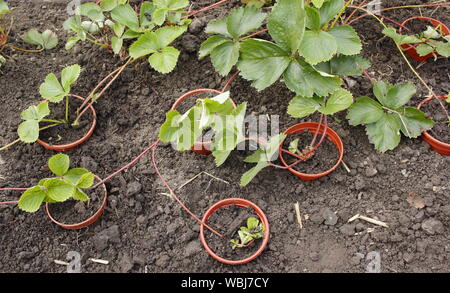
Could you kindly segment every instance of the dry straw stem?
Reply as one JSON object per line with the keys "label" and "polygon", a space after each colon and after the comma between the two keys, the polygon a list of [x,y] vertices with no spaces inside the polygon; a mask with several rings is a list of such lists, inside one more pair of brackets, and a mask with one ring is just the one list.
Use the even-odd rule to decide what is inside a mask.
{"label": "dry straw stem", "polygon": [[294,206],[296,213],[298,223],[301,229],[303,229],[303,226],[302,219],[300,211],[299,202],[296,202],[294,205]]}
{"label": "dry straw stem", "polygon": [[358,214],[348,220],[349,223],[354,221],[358,219],[360,219],[373,224],[387,228],[389,228],[389,226],[384,222]]}

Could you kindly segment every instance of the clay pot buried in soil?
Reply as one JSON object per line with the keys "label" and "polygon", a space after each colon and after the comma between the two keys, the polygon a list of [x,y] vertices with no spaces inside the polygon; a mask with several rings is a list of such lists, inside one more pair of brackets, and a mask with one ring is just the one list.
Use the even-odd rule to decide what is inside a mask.
{"label": "clay pot buried in soil", "polygon": [[[429,132],[426,131],[422,133],[422,137],[424,141],[425,141],[438,153],[442,155],[449,156],[450,156],[450,144],[440,141],[432,136],[431,136]],[[433,100],[434,99],[433,97],[429,97],[421,102],[418,106],[417,108],[420,109],[427,103]],[[448,96],[439,96],[441,97],[437,97],[440,99],[446,100]]]}
{"label": "clay pot buried in soil", "polygon": [[[440,28],[441,32],[446,35],[450,35],[450,30],[446,25],[439,21],[435,19],[428,17],[413,17],[407,19],[402,23],[400,28],[399,31],[400,35],[402,33],[404,26],[406,29],[406,25],[410,22],[414,20],[419,20],[429,22],[436,28]],[[407,44],[400,45],[408,55],[414,59],[419,62],[424,62],[431,58],[435,56],[433,53],[431,53],[425,56],[420,56],[417,51],[416,49],[419,44],[413,44],[415,45]]]}
{"label": "clay pot buried in soil", "polygon": [[[279,155],[282,162],[288,169],[290,172],[302,180],[306,181],[310,181],[315,180],[328,175],[334,171],[343,162],[344,148],[343,143],[341,139],[337,133],[331,128],[327,127],[326,132],[326,138],[333,143],[336,147],[339,153],[339,158],[336,164],[330,169],[322,173],[316,174],[310,174],[302,173],[296,170],[289,166],[284,157],[282,149],[283,148],[282,144],[279,149]],[[325,126],[322,124],[320,124],[320,129],[319,123],[313,122],[305,122],[294,125],[284,132],[287,135],[289,135],[303,132],[308,131],[312,133],[316,133],[317,129],[319,128],[319,132],[318,131],[319,136],[323,134],[325,130]],[[315,159],[314,157],[310,159]]]}
{"label": "clay pot buried in soil", "polygon": [[[218,202],[209,209],[205,214],[202,220],[200,231],[200,238],[203,245],[208,254],[216,260],[225,264],[232,265],[239,265],[247,263],[255,259],[263,253],[267,246],[270,236],[270,228],[268,220],[266,216],[262,210],[258,206],[252,202],[244,199],[238,198],[230,198]],[[224,207],[231,206],[234,205],[241,208],[247,208],[251,207],[259,218],[264,227],[264,234],[260,248],[256,252],[250,256],[244,259],[240,260],[231,260],[223,258],[217,255],[208,245],[205,239],[205,225],[214,213]]]}
{"label": "clay pot buried in soil", "polygon": [[[75,230],[87,227],[91,225],[97,221],[103,213],[107,203],[107,192],[106,185],[102,184],[103,191],[103,195],[104,195],[100,206],[98,210],[89,218],[82,222],[73,224],[65,224],[58,221],[53,217],[51,213],[49,208],[50,204],[46,202],[45,209],[47,214],[51,221],[61,227],[70,230]],[[97,176],[94,177],[99,181],[101,181],[101,179]]]}
{"label": "clay pot buried in soil", "polygon": [[[96,126],[97,122],[97,117],[96,112],[93,106],[92,105],[88,107],[91,112],[92,116],[92,122],[90,127],[87,133],[80,139],[74,142],[68,144],[60,145],[50,145],[50,144],[39,139],[37,141],[38,143],[48,150],[52,150],[58,152],[62,152],[72,150],[76,148],[85,142],[92,136]],[[82,101],[86,100],[85,99],[81,97],[75,96],[74,97]]]}
{"label": "clay pot buried in soil", "polygon": [[[218,95],[222,93],[223,92],[213,89],[197,89],[188,92],[181,96],[173,105],[171,109],[172,110],[176,110],[184,101],[193,96],[208,92],[211,92]],[[211,155],[211,150],[210,152],[212,142],[210,141],[205,141],[207,142],[199,141],[201,142],[196,142],[192,148],[192,151],[198,154],[205,155]],[[236,108],[236,105],[234,101],[230,98],[231,103],[232,103],[234,108]]]}

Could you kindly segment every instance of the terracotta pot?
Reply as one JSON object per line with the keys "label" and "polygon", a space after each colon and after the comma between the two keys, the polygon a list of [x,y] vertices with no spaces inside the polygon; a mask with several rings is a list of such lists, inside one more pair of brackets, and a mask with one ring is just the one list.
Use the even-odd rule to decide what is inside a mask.
{"label": "terracotta pot", "polygon": [[[428,17],[413,17],[405,20],[402,24],[399,30],[400,35],[403,31],[403,27],[407,27],[405,25],[414,20],[421,20],[430,22],[436,29],[439,25],[441,27],[441,31],[446,35],[450,35],[450,30],[446,25],[439,21],[435,19]],[[416,49],[419,44],[409,45],[411,44],[404,44],[400,46],[404,49],[404,50],[406,54],[407,54],[414,59],[419,62],[424,62],[431,58],[435,57],[432,53],[425,56],[421,56],[418,54]]]}
{"label": "terracotta pot", "polygon": [[[102,203],[100,207],[96,212],[94,212],[96,213],[86,220],[82,222],[73,224],[67,224],[61,223],[54,219],[54,218],[51,214],[49,207],[50,203],[46,203],[45,208],[47,214],[51,221],[61,227],[70,230],[75,230],[87,227],[91,225],[97,221],[103,213],[107,203],[107,189],[105,184],[102,184],[103,189],[104,191],[104,195]],[[98,176],[94,176],[98,181],[102,181]]]}
{"label": "terracotta pot", "polygon": [[[339,154],[339,158],[336,164],[332,168],[325,172],[318,174],[310,174],[302,173],[290,167],[284,158],[281,145],[279,149],[279,156],[284,166],[289,167],[288,170],[293,174],[298,177],[302,180],[307,181],[315,180],[328,175],[334,171],[341,164],[343,160],[344,151],[344,147],[341,139],[337,133],[333,130],[327,126],[326,134],[326,138],[334,144],[338,150]],[[305,122],[294,125],[284,132],[287,135],[293,134],[300,133],[304,131],[308,131],[315,134],[319,126],[319,123],[313,122]],[[320,124],[319,135],[323,134],[325,130],[325,126],[322,124]]]}
{"label": "terracotta pot", "polygon": [[[209,209],[205,214],[202,220],[200,231],[200,238],[203,245],[208,254],[218,261],[230,265],[239,265],[247,263],[255,259],[262,254],[267,246],[270,236],[270,228],[268,220],[266,216],[262,210],[258,206],[252,202],[244,199],[238,198],[230,198],[218,202]],[[255,212],[258,216],[265,229],[263,238],[262,243],[259,249],[252,255],[242,260],[231,260],[225,259],[217,255],[208,245],[205,239],[205,225],[212,215],[218,210],[223,207],[231,206],[229,205],[234,205],[242,208],[246,208],[251,207]]]}
{"label": "terracotta pot", "polygon": [[[429,132],[426,131],[422,133],[422,137],[424,141],[425,141],[437,152],[442,155],[449,156],[450,156],[450,144],[442,142],[432,136],[431,136]],[[431,97],[424,100],[419,104],[417,108],[420,109],[427,103],[433,100],[435,98]],[[445,100],[449,97],[445,96],[441,96],[437,98],[439,98]]]}
{"label": "terracotta pot", "polygon": [[[195,89],[197,90],[190,91],[181,96],[173,105],[171,109],[172,110],[176,110],[184,101],[193,96],[207,92],[211,92],[217,95],[222,93],[223,92],[213,89]],[[205,155],[211,155],[211,150],[210,152],[212,142],[210,141],[208,142],[196,142],[192,148],[192,151],[198,154]],[[230,98],[230,100],[234,107],[235,108],[237,107],[234,101]]]}
{"label": "terracotta pot", "polygon": [[[68,144],[60,145],[50,145],[50,144],[39,139],[37,141],[38,143],[48,150],[52,150],[57,152],[61,152],[71,150],[76,148],[80,145],[87,141],[92,135],[95,129],[97,122],[97,117],[96,112],[93,106],[92,105],[88,107],[91,112],[92,116],[92,122],[91,126],[86,134],[80,139],[74,142]],[[80,99],[78,100],[84,101],[85,99],[81,97],[75,96],[75,98]]]}

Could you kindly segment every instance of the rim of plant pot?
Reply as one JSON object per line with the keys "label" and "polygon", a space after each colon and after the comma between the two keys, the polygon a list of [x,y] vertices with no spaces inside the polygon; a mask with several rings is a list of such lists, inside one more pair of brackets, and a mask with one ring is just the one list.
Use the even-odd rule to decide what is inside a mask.
{"label": "rim of plant pot", "polygon": [[[51,221],[61,227],[65,229],[72,230],[76,230],[87,227],[95,223],[100,217],[103,213],[107,203],[107,189],[105,183],[102,184],[102,185],[104,193],[103,201],[102,201],[101,205],[97,211],[90,217],[84,221],[79,223],[71,224],[65,224],[58,221],[53,217],[51,213],[49,208],[50,204],[46,202],[45,209],[47,214]],[[96,179],[100,182],[102,181],[100,177],[94,175]]]}
{"label": "rim of plant pot", "polygon": [[[208,209],[203,218],[200,229],[200,238],[203,246],[210,256],[216,260],[222,263],[230,265],[241,265],[249,262],[255,259],[263,253],[267,246],[270,236],[270,226],[267,217],[262,210],[262,209],[252,202],[241,198],[228,198],[218,202]],[[217,255],[208,245],[205,239],[205,224],[215,212],[221,208],[231,206],[232,204],[241,208],[246,208],[251,207],[255,212],[258,216],[261,222],[264,226],[264,234],[262,242],[260,247],[255,253],[248,257],[244,259],[240,260],[231,260],[223,258]]]}
{"label": "rim of plant pot", "polygon": [[[443,23],[438,20],[435,19],[430,17],[416,16],[417,17],[412,17],[405,20],[401,25],[399,31],[400,35],[403,31],[403,28],[406,27],[406,24],[414,20],[424,20],[429,22],[436,28],[441,25],[441,31],[447,35],[450,35],[450,29]],[[425,56],[421,56],[417,53],[416,49],[419,44],[409,45],[411,44],[403,44],[401,46],[407,54],[415,60],[419,62],[424,62],[428,60],[429,59],[434,57],[435,56],[431,53]]]}
{"label": "rim of plant pot", "polygon": [[[76,148],[88,140],[93,134],[97,124],[97,115],[95,110],[93,106],[91,105],[88,107],[91,112],[92,116],[92,122],[90,127],[88,131],[83,137],[76,141],[68,144],[60,145],[50,145],[50,144],[39,139],[37,141],[38,143],[48,150],[52,150],[58,152],[62,152],[72,150]],[[85,98],[79,96],[71,95],[74,97],[84,102]]]}
{"label": "rim of plant pot", "polygon": [[[441,155],[450,156],[450,144],[448,143],[443,142],[433,137],[428,131],[423,131],[422,136],[423,140],[427,142],[431,147],[434,150]],[[420,109],[427,103],[433,100],[435,98],[431,97],[424,99],[416,108]],[[445,96],[438,96],[439,100],[440,99],[446,100],[449,97]]]}
{"label": "rim of plant pot", "polygon": [[[171,109],[172,110],[176,110],[184,101],[193,96],[207,92],[212,92],[216,94],[221,94],[222,92],[218,90],[205,88],[200,88],[202,89],[198,89],[190,91],[186,93],[176,100]],[[196,142],[192,148],[191,150],[196,153],[198,154],[205,155],[210,155],[211,153],[210,149],[211,149],[212,142],[210,141],[205,141],[207,142],[200,141],[202,142]],[[228,99],[230,100],[234,108],[237,108],[236,104],[232,98]]]}
{"label": "rim of plant pot", "polygon": [[[338,150],[339,154],[339,158],[336,164],[330,169],[322,173],[314,174],[310,174],[302,173],[290,167],[286,161],[283,156],[282,145],[280,146],[279,151],[279,156],[284,166],[287,167],[290,172],[299,178],[304,181],[310,181],[315,180],[328,175],[338,168],[341,163],[342,163],[344,154],[344,148],[343,143],[340,137],[334,130],[327,126],[326,131],[326,135],[327,139],[333,143]],[[303,122],[295,125],[291,127],[283,133],[287,135],[299,133],[304,131],[308,131],[314,133],[319,129],[318,134],[324,134],[325,126],[316,122]]]}

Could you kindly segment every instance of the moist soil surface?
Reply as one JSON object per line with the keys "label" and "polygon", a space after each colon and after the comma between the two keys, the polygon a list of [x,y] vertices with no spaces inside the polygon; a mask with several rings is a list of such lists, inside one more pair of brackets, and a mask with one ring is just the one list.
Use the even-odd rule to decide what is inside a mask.
{"label": "moist soil surface", "polygon": [[[82,103],[83,102],[79,100],[71,97],[69,105],[69,119],[70,123],[65,123],[59,126],[45,130],[40,133],[40,139],[52,145],[58,145],[69,144],[81,139],[87,134],[93,123],[93,117],[92,112],[88,109],[82,117],[78,125],[74,127],[72,124],[77,117],[77,110]],[[57,120],[61,121],[65,119],[65,101],[57,104],[50,104],[51,109],[51,113],[48,119]],[[52,123],[46,123],[47,125]]]}
{"label": "moist soil surface", "polygon": [[[345,112],[329,125],[342,137],[345,147],[345,161],[352,172],[340,167],[328,176],[312,182],[302,182],[286,170],[264,169],[247,188],[239,188],[239,177],[254,165],[243,163],[244,152],[234,152],[222,167],[216,169],[212,156],[201,156],[190,152],[178,153],[167,144],[158,148],[157,161],[162,174],[189,208],[201,217],[211,205],[224,198],[240,197],[253,201],[267,213],[271,227],[271,239],[265,252],[255,260],[242,266],[228,266],[214,261],[200,245],[198,223],[182,211],[175,201],[161,194],[167,192],[155,173],[150,156],[145,156],[138,164],[107,183],[109,195],[105,213],[95,225],[78,231],[65,230],[51,223],[42,209],[33,215],[22,212],[15,206],[0,206],[0,272],[65,272],[67,267],[55,264],[54,260],[65,260],[69,251],[81,253],[83,272],[366,272],[376,254],[381,258],[381,272],[449,272],[450,257],[449,250],[450,183],[449,178],[450,159],[434,152],[420,138],[411,140],[403,138],[398,149],[383,154],[376,152],[367,137],[363,127],[350,127],[345,119]],[[92,138],[77,149],[69,152],[73,167],[84,167],[104,178],[131,160],[157,139],[158,130],[173,102],[183,93],[196,88],[222,88],[226,80],[215,73],[208,58],[198,61],[197,54],[199,46],[207,37],[201,30],[210,20],[224,15],[239,2],[231,1],[227,5],[197,17],[195,26],[174,45],[182,51],[176,70],[167,75],[156,74],[145,62],[128,67],[97,104],[98,125]],[[99,81],[123,62],[109,52],[89,44],[79,44],[71,51],[64,50],[64,42],[60,42],[57,48],[36,55],[7,50],[7,65],[1,69],[0,80],[1,114],[0,145],[14,141],[22,110],[39,101],[38,89],[47,73],[58,72],[65,66],[79,63],[85,70],[71,92],[85,97]],[[418,92],[409,104],[414,107],[428,94],[405,64],[392,41],[382,36],[380,25],[374,20],[367,18],[354,24],[364,43],[363,55],[374,63],[367,72],[376,78],[395,83],[412,82],[418,86]],[[55,153],[44,150],[39,144],[19,144],[0,154],[0,187],[30,187],[48,175],[47,159]],[[238,103],[249,101],[249,113],[260,115],[280,115],[280,128],[285,129],[303,120],[292,119],[286,114],[288,103],[294,95],[280,82],[261,92],[254,90],[247,81],[237,78],[231,89],[233,99]],[[31,27],[54,30],[63,41],[68,38],[61,25],[67,17],[65,3],[7,1],[14,8],[15,23],[11,41],[23,46],[19,36]],[[448,73],[450,66],[449,59],[440,58],[422,65],[418,70],[428,84],[440,95],[448,94],[450,87]],[[449,8],[391,11],[385,14],[398,22],[421,13],[450,24]],[[363,77],[346,79],[347,87],[355,96],[372,95],[370,82]],[[388,223],[389,229],[360,220],[347,223],[356,213]],[[411,192],[420,197],[424,204],[417,208],[408,203],[407,198]],[[228,182],[216,180],[204,174],[183,188],[177,188],[202,171]],[[294,207],[298,201],[303,219],[303,230],[297,225]],[[21,195],[16,192],[1,192],[0,200],[15,200]],[[192,10],[208,5],[214,1],[194,1]],[[89,258],[109,260],[108,266],[91,262]],[[389,1],[389,6],[404,5],[406,1]],[[407,4],[420,4],[424,1],[414,0]]]}

